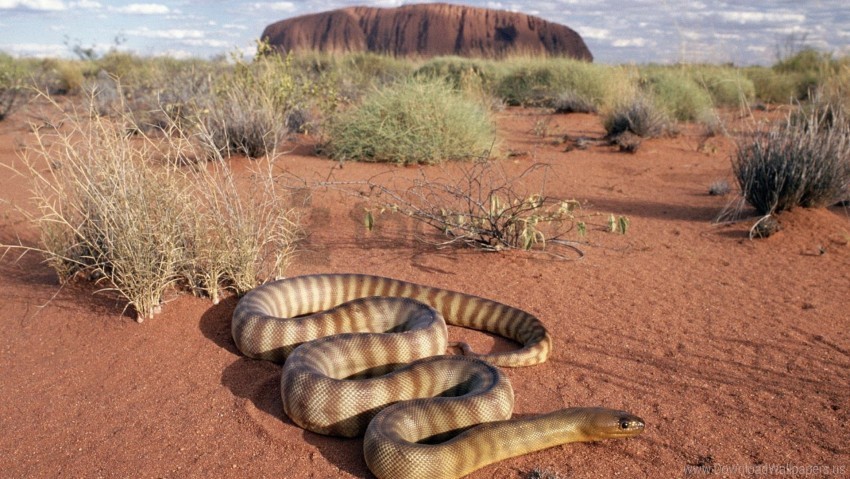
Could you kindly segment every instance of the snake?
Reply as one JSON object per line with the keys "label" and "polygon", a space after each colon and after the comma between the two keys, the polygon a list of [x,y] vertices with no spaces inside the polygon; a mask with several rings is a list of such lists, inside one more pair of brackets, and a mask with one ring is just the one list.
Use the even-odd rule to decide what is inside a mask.
{"label": "snake", "polygon": [[[320,434],[347,437],[363,436],[363,452],[367,466],[378,479],[416,479],[459,478],[494,462],[567,443],[631,437],[644,432],[644,420],[628,412],[600,407],[575,407],[513,419],[514,391],[501,367],[532,366],[546,361],[552,349],[552,337],[542,322],[527,311],[474,295],[378,276],[355,274],[315,274],[287,278],[265,283],[249,291],[238,302],[232,315],[231,332],[237,348],[245,357],[282,363],[281,394],[284,412],[297,426]],[[447,324],[492,333],[520,344],[518,349],[480,354],[463,342],[449,342]],[[461,354],[445,354],[454,347]]]}

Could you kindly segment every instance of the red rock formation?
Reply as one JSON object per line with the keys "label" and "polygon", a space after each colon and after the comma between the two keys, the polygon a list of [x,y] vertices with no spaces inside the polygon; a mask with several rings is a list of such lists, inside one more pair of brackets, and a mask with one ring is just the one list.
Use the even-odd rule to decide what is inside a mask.
{"label": "red rock formation", "polygon": [[568,27],[519,13],[449,4],[420,4],[389,8],[353,7],[297,17],[277,22],[266,27],[261,38],[268,40],[272,46],[283,51],[314,50],[329,52],[349,52],[366,51],[403,56],[422,56],[455,55],[485,57],[498,57],[513,53],[550,54],[592,61],[592,55],[578,33]]}

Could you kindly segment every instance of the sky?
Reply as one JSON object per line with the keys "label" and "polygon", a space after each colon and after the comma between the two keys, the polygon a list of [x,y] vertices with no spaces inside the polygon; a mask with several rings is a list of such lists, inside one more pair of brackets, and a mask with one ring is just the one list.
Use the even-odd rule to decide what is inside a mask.
{"label": "sky", "polygon": [[[581,34],[598,63],[623,64],[697,62],[771,65],[783,53],[805,45],[839,55],[850,55],[850,8],[845,0],[752,0],[748,1],[604,0],[560,0],[513,2],[470,0],[463,2],[446,2],[521,12],[566,25]],[[180,58],[253,53],[256,40],[266,25],[287,18],[354,5],[391,7],[424,1],[382,0],[231,1],[171,0],[105,1],[98,0],[0,0],[0,50],[15,56],[73,57],[73,46],[92,48],[99,54],[115,49],[143,55],[168,55]]]}

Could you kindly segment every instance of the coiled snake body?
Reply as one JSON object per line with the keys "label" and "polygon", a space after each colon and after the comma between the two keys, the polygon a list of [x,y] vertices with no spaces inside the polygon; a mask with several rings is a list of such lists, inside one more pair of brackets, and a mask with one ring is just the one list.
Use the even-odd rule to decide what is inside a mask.
{"label": "coiled snake body", "polygon": [[[368,467],[378,478],[458,478],[493,462],[564,443],[633,436],[643,431],[643,420],[629,413],[601,408],[571,408],[535,417],[509,420],[515,399],[509,381],[497,366],[524,366],[545,362],[551,348],[551,337],[538,318],[522,310],[476,296],[376,276],[343,274],[302,276],[268,283],[251,291],[240,300],[233,314],[232,335],[239,350],[249,357],[285,363],[280,381],[284,412],[299,426],[318,433],[351,437],[365,434],[364,453]],[[444,355],[448,345],[446,323],[494,333],[522,344],[519,350],[487,354],[474,353],[462,342],[463,356]]]}

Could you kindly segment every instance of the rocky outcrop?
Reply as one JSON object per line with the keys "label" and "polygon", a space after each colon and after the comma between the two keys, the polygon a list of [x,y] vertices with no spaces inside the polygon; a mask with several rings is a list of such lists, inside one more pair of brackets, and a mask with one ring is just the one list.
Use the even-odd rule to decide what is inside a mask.
{"label": "rocky outcrop", "polygon": [[282,20],[266,27],[261,36],[274,47],[282,51],[315,50],[326,52],[356,52],[365,51],[402,56],[422,56],[455,55],[481,57],[501,57],[513,53],[544,54],[563,56],[592,61],[592,55],[579,34],[566,26],[546,21],[540,18],[512,12],[449,4],[419,4],[390,8],[352,7]]}

